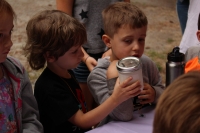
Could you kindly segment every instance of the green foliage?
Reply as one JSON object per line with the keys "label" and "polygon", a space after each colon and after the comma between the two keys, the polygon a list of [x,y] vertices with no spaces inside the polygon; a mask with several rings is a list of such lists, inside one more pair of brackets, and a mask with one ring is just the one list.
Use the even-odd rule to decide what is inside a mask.
{"label": "green foliage", "polygon": [[159,72],[163,72],[164,70],[165,63],[164,63],[167,57],[166,58],[166,53],[157,52],[153,50],[148,50],[150,51],[146,51],[147,56],[151,58],[156,64],[159,71]]}
{"label": "green foliage", "polygon": [[168,38],[167,41],[168,44],[170,44],[174,42],[175,41],[171,38]]}
{"label": "green foliage", "polygon": [[147,54],[151,59],[155,60],[159,58],[159,59],[164,60],[166,59],[166,54],[164,53],[157,52],[153,50],[149,50],[148,52],[147,50]]}

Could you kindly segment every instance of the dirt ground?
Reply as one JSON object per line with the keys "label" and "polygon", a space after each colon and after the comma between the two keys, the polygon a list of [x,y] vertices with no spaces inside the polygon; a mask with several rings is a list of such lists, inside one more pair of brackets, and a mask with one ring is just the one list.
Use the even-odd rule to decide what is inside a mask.
{"label": "dirt ground", "polygon": [[[153,59],[156,63],[161,73],[163,79],[163,83],[165,83],[165,63],[167,59],[167,53],[172,50],[172,48],[179,45],[181,38],[181,32],[175,7],[175,0],[151,0],[151,2],[148,0],[131,0],[134,4],[142,9],[146,14],[149,22],[147,36],[146,40],[145,53]],[[26,35],[25,31],[26,25],[29,19],[36,13],[42,10],[47,9],[56,9],[55,2],[57,0],[33,0],[29,1],[25,0],[6,0],[11,4],[15,11],[17,15],[15,26],[12,39],[14,44],[10,53],[10,55],[16,57],[20,60],[27,70],[29,74],[31,80],[33,84],[40,73],[40,71],[33,71],[29,66],[26,60],[26,57],[24,57],[22,48],[25,44],[26,40]]]}

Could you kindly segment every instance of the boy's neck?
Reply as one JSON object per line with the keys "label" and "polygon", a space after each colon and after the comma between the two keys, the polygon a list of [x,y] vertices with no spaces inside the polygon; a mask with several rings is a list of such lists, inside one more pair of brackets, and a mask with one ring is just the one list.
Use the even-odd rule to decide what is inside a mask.
{"label": "boy's neck", "polygon": [[110,57],[110,62],[112,62],[116,60],[120,60],[116,58],[112,55]]}
{"label": "boy's neck", "polygon": [[67,71],[69,70],[64,70],[55,66],[51,65],[47,65],[48,68],[57,75],[63,78],[71,78],[71,76],[69,72]]}

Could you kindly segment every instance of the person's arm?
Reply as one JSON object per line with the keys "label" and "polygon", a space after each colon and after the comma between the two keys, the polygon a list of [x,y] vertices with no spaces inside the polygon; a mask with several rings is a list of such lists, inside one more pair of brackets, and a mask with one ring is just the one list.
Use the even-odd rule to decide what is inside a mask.
{"label": "person's arm", "polygon": [[[73,8],[74,0],[56,0],[56,3],[57,9],[62,11],[66,13],[71,16],[72,16],[73,10]],[[94,58],[89,56],[86,51],[82,48],[83,54],[84,52],[84,58],[83,56],[82,60],[87,66],[90,71],[96,66],[97,62]]]}
{"label": "person's arm", "polygon": [[56,5],[57,9],[62,11],[66,13],[71,16],[72,16],[73,10],[73,8],[74,0],[56,0]]}
{"label": "person's arm", "polygon": [[[143,55],[141,58],[140,58],[142,62],[142,66],[144,83],[148,83],[145,86],[148,88],[146,89],[144,89],[141,93],[144,95],[150,91],[151,95],[150,97],[153,96],[154,98],[152,99],[154,99],[153,103],[156,104],[158,99],[163,92],[165,87],[164,86],[162,82],[162,79],[159,71],[155,63],[148,57]],[[142,96],[142,98],[139,95],[139,99],[145,99],[145,96]],[[148,89],[148,91],[146,90]]]}
{"label": "person's arm", "polygon": [[132,79],[131,77],[126,80],[123,83],[119,84],[119,80],[116,82],[113,93],[108,99],[96,108],[92,110],[85,114],[84,115],[82,111],[79,110],[68,120],[72,123],[82,128],[88,128],[95,125],[101,121],[103,119],[114,109],[121,103],[132,97],[137,96],[140,92],[140,87],[141,87],[139,82],[136,82],[128,86],[127,85]]}
{"label": "person's arm", "polygon": [[[131,98],[127,100],[117,106],[109,115],[113,120],[126,121],[130,121],[133,117],[133,109],[134,111],[133,104],[133,98]],[[114,87],[117,79],[117,78],[118,77],[107,80],[107,86],[109,90],[108,93],[111,95],[113,92]],[[104,123],[103,121],[102,125]]]}
{"label": "person's arm", "polygon": [[[118,77],[118,73],[116,69],[113,69],[113,67],[116,68],[116,61],[111,62],[111,64],[109,63],[109,59],[100,59],[99,58],[97,67],[91,72],[88,78],[88,85],[89,89],[95,100],[98,104],[102,104],[105,101],[112,95],[113,91],[116,81],[117,78],[114,77]],[[127,121],[132,119],[132,114],[133,108],[132,103],[132,99],[128,99],[119,105],[111,112],[109,114],[110,117],[115,120]],[[123,109],[126,108],[126,110]],[[108,67],[108,71],[107,69]]]}
{"label": "person's arm", "polygon": [[23,75],[24,81],[21,87],[22,87],[21,95],[22,101],[22,132],[25,133],[43,133],[43,127],[41,123],[39,121],[39,115],[38,106],[35,97],[34,98],[32,87],[27,74],[28,73],[24,72],[24,77]]}
{"label": "person's arm", "polygon": [[116,66],[116,65],[118,61],[119,60],[115,60],[111,62],[107,70],[106,76],[107,74],[107,80],[112,79],[118,77],[118,72]]}
{"label": "person's arm", "polygon": [[82,62],[84,62],[87,66],[90,71],[92,71],[95,66],[97,65],[97,61],[92,57],[88,55],[86,51],[85,51],[83,47],[82,46],[82,51],[84,54],[83,59],[82,57]]}
{"label": "person's arm", "polygon": [[[109,115],[113,120],[128,121],[132,119],[133,117],[133,99],[131,98],[127,100],[122,103],[115,108]],[[118,76],[118,72],[116,66],[116,65],[118,61],[119,60],[115,60],[111,62],[107,70],[107,87],[109,91],[108,91],[110,95],[112,94],[116,81],[116,80]]]}
{"label": "person's arm", "polygon": [[99,59],[98,62],[97,66],[92,70],[94,71],[91,71],[87,79],[88,89],[89,87],[90,91],[94,98],[96,102],[96,103],[100,104],[104,102],[109,97],[110,97],[109,91],[107,85],[107,80],[106,71],[109,65],[110,64],[109,59],[105,58],[106,59]]}
{"label": "person's arm", "polygon": [[189,48],[188,48],[185,54],[185,61],[187,64],[187,62],[195,57],[198,57],[200,49],[200,46],[193,46]]}
{"label": "person's arm", "polygon": [[146,104],[154,102],[156,97],[156,93],[153,87],[147,83],[144,83],[144,85],[143,89],[138,97],[140,100],[141,98],[140,104]]}

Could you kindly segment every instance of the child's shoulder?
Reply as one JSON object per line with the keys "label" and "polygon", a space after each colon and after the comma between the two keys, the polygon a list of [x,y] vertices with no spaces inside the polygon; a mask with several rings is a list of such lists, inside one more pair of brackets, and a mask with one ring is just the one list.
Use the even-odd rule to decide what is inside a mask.
{"label": "child's shoulder", "polygon": [[145,64],[148,63],[152,63],[153,61],[151,58],[146,55],[143,54],[140,59],[143,65],[145,62]]}
{"label": "child's shoulder", "polygon": [[188,48],[185,54],[185,58],[186,62],[191,59],[199,55],[200,55],[200,46],[193,46],[189,48]]}
{"label": "child's shoulder", "polygon": [[156,65],[154,61],[149,57],[143,54],[141,58],[140,59],[142,63],[142,68],[151,69],[156,67]]}
{"label": "child's shoulder", "polygon": [[14,68],[18,68],[16,69],[20,70],[21,73],[24,73],[24,67],[23,66],[18,59],[11,56],[8,56],[5,62],[3,63],[6,67],[7,68],[12,70],[12,72]]}
{"label": "child's shoulder", "polygon": [[116,66],[116,62],[117,64],[118,60],[115,60],[111,62],[107,70],[107,79],[111,79],[117,77],[118,77],[118,72]]}
{"label": "child's shoulder", "polygon": [[191,46],[193,47],[189,47],[186,52],[187,53],[198,53],[200,50],[200,46]]}

